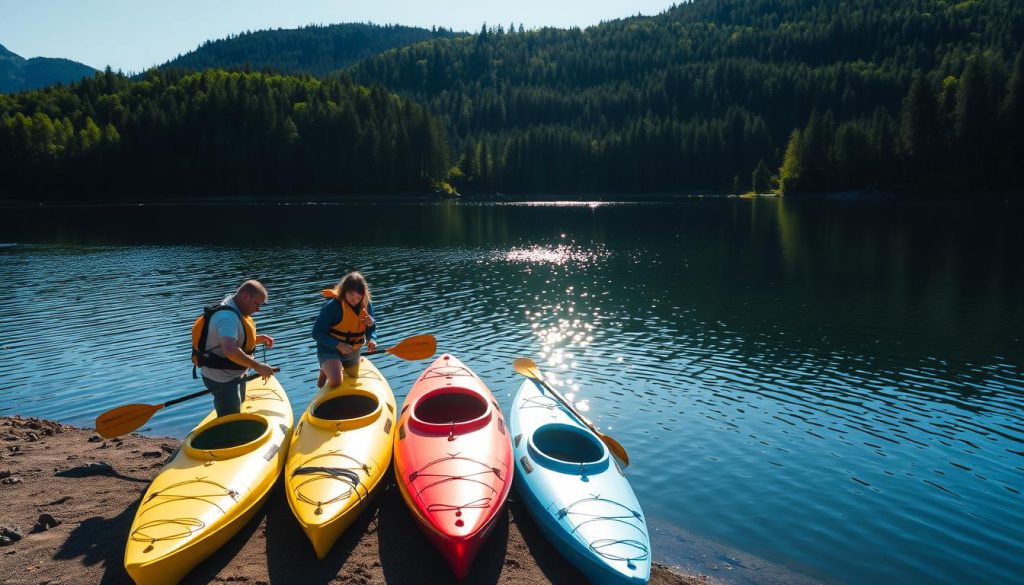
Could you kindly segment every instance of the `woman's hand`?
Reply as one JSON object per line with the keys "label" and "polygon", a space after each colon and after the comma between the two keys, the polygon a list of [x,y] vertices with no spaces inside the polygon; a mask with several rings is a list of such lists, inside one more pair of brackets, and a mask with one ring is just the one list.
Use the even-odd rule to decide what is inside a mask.
{"label": "woman's hand", "polygon": [[368,340],[367,343],[367,347],[369,352],[372,352],[376,350],[377,344],[376,342],[372,340]]}
{"label": "woman's hand", "polygon": [[368,328],[373,326],[375,322],[373,318],[370,316],[365,308],[363,308],[359,317],[361,322]]}

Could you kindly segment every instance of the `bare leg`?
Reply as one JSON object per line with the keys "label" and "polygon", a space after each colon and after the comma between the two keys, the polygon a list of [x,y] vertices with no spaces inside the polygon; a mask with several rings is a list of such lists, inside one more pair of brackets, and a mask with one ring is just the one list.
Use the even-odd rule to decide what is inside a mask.
{"label": "bare leg", "polygon": [[329,359],[331,360],[325,360],[321,365],[321,373],[326,376],[327,387],[330,388],[336,387],[340,385],[343,379],[341,360]]}

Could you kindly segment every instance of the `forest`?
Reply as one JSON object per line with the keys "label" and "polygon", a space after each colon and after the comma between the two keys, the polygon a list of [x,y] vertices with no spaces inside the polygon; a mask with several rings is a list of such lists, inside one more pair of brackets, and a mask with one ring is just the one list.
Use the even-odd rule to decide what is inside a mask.
{"label": "forest", "polygon": [[186,69],[197,71],[216,68],[234,70],[254,67],[284,73],[323,76],[348,66],[359,60],[390,49],[435,39],[464,36],[442,28],[430,30],[396,25],[379,25],[356,23],[346,23],[326,26],[313,25],[296,29],[249,31],[223,39],[208,41],[195,50],[177,57],[162,65],[160,69]]}
{"label": "forest", "polygon": [[212,70],[196,73],[150,70],[141,82],[107,71],[77,84],[0,97],[3,124],[0,128],[0,172],[8,199],[17,199],[19,193],[34,192],[39,199],[140,201],[156,197],[420,192],[436,188],[447,172],[448,151],[443,129],[426,108],[376,87],[368,88],[337,80],[326,81],[308,77]]}
{"label": "forest", "polygon": [[[694,0],[651,17],[629,17],[586,28],[525,30],[520,24],[484,26],[473,36],[431,30],[432,38],[387,49],[333,71],[322,65],[331,45],[308,30],[288,41],[286,31],[275,31],[273,51],[260,50],[256,33],[207,44],[173,64],[203,70],[160,69],[134,81],[106,71],[83,83],[0,97],[0,165],[6,192],[44,187],[54,194],[75,184],[83,191],[137,199],[151,193],[407,193],[449,183],[463,193],[648,193],[780,191],[784,195],[870,188],[924,195],[1019,192],[1024,156],[1024,4],[1010,0],[856,0]],[[244,64],[223,51],[241,38],[252,47]]]}

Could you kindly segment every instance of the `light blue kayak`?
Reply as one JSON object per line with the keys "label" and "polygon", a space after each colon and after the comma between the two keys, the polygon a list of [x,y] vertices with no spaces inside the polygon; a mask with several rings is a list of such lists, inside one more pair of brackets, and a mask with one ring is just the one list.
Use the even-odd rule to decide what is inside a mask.
{"label": "light blue kayak", "polygon": [[649,535],[642,510],[625,476],[599,438],[581,423],[538,383],[527,378],[520,388],[513,402],[509,425],[513,442],[515,462],[515,484],[529,511],[543,532],[556,548],[594,584],[639,584],[648,582],[651,562]]}

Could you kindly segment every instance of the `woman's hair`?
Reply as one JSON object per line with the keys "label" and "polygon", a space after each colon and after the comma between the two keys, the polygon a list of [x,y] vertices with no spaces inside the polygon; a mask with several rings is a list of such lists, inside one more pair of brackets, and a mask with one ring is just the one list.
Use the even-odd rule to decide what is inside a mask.
{"label": "woman's hair", "polygon": [[343,277],[335,287],[335,291],[340,302],[344,298],[344,294],[349,291],[356,291],[363,295],[360,305],[360,309],[366,309],[370,301],[371,297],[369,287],[366,280],[361,273],[357,271],[353,271]]}

